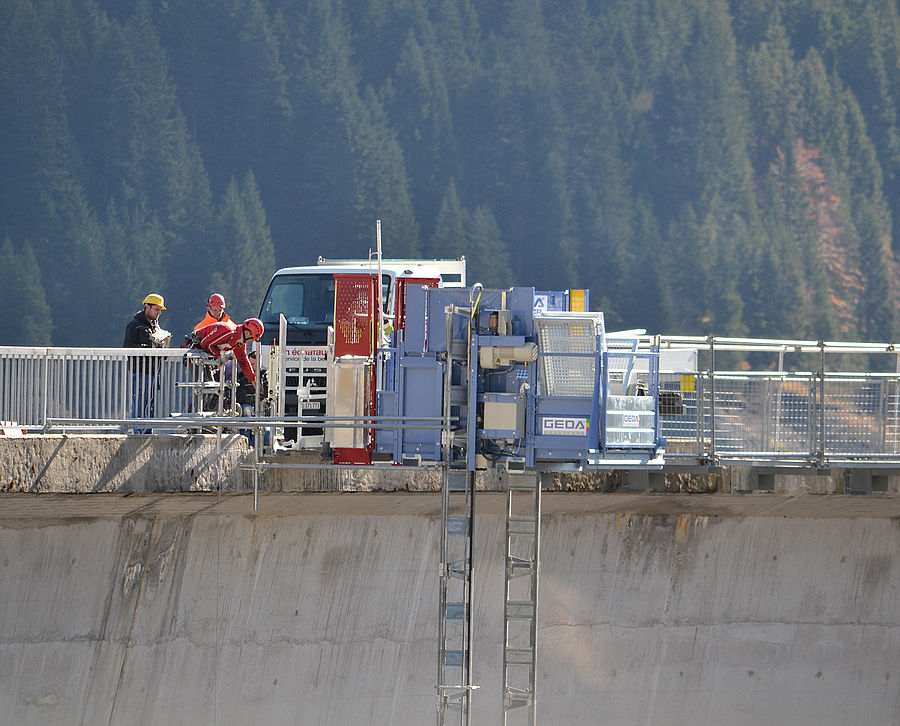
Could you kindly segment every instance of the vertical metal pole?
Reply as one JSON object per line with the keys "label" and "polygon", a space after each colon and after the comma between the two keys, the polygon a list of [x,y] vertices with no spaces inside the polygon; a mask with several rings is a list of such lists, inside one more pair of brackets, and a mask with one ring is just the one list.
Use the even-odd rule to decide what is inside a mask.
{"label": "vertical metal pole", "polygon": [[49,359],[50,352],[48,347],[45,351],[43,359],[42,394],[42,411],[40,424],[46,427],[47,419],[47,411],[49,395],[49,378],[50,374]]}
{"label": "vertical metal pole", "polygon": [[773,452],[777,452],[779,448],[781,436],[781,428],[780,424],[782,416],[783,404],[783,393],[784,381],[783,372],[784,348],[779,351],[778,358],[778,377],[776,383],[776,399],[774,429],[773,444]]}
{"label": "vertical metal pole", "polygon": [[[276,359],[276,391],[275,406],[277,419],[284,420],[285,410],[286,362],[286,352],[287,322],[285,316],[280,312],[279,317],[279,329]],[[271,432],[271,442],[274,451],[277,431],[277,427],[273,426]],[[302,431],[299,422],[296,431],[296,444],[300,444]],[[298,416],[303,412],[298,408]],[[301,368],[302,366],[302,355],[301,357]],[[302,380],[298,382],[302,385]]]}
{"label": "vertical metal pole", "polygon": [[376,222],[376,248],[378,268],[377,289],[378,313],[378,329],[377,334],[374,338],[374,349],[377,350],[380,346],[384,328],[384,302],[382,294],[382,246],[381,221],[379,218]]}
{"label": "vertical metal pole", "polygon": [[705,429],[704,424],[705,412],[705,389],[704,378],[698,373],[695,377],[695,416],[696,452],[699,460],[705,456]]}
{"label": "vertical metal pole", "polygon": [[[895,378],[893,382],[894,398],[893,404],[894,418],[893,434],[894,438],[893,445],[890,453],[896,453],[898,448],[898,439],[897,435],[898,423],[898,415],[900,415],[900,379]],[[895,354],[895,371],[900,377],[900,353]]]}
{"label": "vertical metal pole", "polygon": [[715,401],[716,397],[715,376],[715,357],[714,336],[709,335],[708,339],[710,354],[710,372],[709,376],[710,384],[710,439],[708,455],[708,459],[715,459],[716,455],[715,451],[716,447],[716,431],[715,422],[716,406]]}
{"label": "vertical metal pole", "polygon": [[826,442],[825,425],[825,341],[819,340],[820,354],[819,400],[819,432],[818,441],[819,445],[818,454],[818,463],[823,465],[825,458],[825,446]]}
{"label": "vertical metal pole", "polygon": [[[254,492],[253,505],[253,512],[258,512],[259,506],[258,496],[259,492],[259,471],[261,444],[261,439],[265,433],[263,428],[256,427],[253,429],[254,445],[253,488]],[[256,348],[257,357],[256,362],[256,375],[254,387],[254,417],[259,417],[260,413],[260,395],[261,357],[258,344]]]}
{"label": "vertical metal pole", "polygon": [[449,486],[452,443],[452,432],[450,422],[451,403],[450,397],[453,367],[452,362],[452,306],[446,309],[446,352],[443,393],[442,461],[443,470],[441,498],[442,527],[439,556],[439,614],[437,692],[437,726],[444,726],[448,698],[446,672],[447,649],[446,644],[446,615],[448,580],[450,576],[448,557],[448,539],[450,497]]}

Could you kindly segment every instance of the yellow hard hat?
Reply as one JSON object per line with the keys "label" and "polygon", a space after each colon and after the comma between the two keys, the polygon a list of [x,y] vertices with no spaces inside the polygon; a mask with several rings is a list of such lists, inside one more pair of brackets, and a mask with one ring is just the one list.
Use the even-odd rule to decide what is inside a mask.
{"label": "yellow hard hat", "polygon": [[162,296],[153,292],[152,294],[147,295],[143,301],[143,304],[148,305],[158,305],[161,309],[165,310],[164,300]]}

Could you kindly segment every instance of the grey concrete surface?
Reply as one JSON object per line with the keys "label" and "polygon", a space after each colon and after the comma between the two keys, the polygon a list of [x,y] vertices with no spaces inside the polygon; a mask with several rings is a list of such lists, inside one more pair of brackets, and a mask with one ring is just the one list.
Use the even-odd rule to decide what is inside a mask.
{"label": "grey concrete surface", "polygon": [[[266,494],[254,514],[250,495],[136,493],[132,495],[0,494],[0,724],[317,724],[430,724],[435,722],[439,501],[437,494]],[[538,720],[542,724],[797,726],[897,726],[900,708],[900,498],[892,496],[717,496],[544,493],[539,627]],[[477,499],[474,622],[474,724],[500,723],[504,495],[484,492]]]}
{"label": "grey concrete surface", "polygon": [[[0,492],[86,493],[90,492],[215,491],[220,484],[227,492],[251,490],[253,477],[245,468],[255,458],[244,437],[234,434],[220,437],[210,434],[149,436],[27,434],[23,436],[0,436]],[[765,490],[778,494],[900,493],[900,476],[892,469],[865,468],[833,469],[816,475],[808,473],[766,473],[766,467],[727,466],[713,473],[702,474],[678,470],[676,458],[666,473],[626,472],[556,473],[544,483],[545,488],[562,491],[658,491],[704,493],[726,493]],[[267,492],[436,491],[440,489],[440,471],[383,465],[375,467],[329,467],[317,453],[281,452],[265,458],[258,479],[260,489]],[[484,491],[505,491],[506,483],[504,472],[490,471],[477,473],[477,486]]]}
{"label": "grey concrete surface", "polygon": [[213,491],[220,483],[227,489],[236,490],[246,487],[239,465],[253,459],[245,437],[235,434],[218,437],[214,435],[129,436],[112,434],[68,435],[28,434],[24,436],[0,436],[0,492],[43,492],[66,493],[170,491]]}

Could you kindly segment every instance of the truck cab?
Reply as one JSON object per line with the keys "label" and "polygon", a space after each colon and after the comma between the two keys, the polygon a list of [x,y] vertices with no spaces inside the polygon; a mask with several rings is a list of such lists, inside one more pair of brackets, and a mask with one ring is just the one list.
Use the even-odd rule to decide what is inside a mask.
{"label": "truck cab", "polygon": [[[340,278],[378,278],[379,265],[376,259],[327,259],[319,256],[316,266],[286,267],[275,272],[263,300],[259,315],[265,326],[265,334],[259,342],[259,360],[262,368],[267,368],[271,347],[277,343],[280,316],[284,316],[286,323],[284,386],[285,415],[327,416],[328,387],[334,355],[332,338],[336,319],[348,311],[340,309],[341,301],[336,301],[336,292]],[[386,259],[381,260],[380,297],[385,328],[390,329],[402,308],[405,285],[419,283],[437,287],[464,287],[466,283],[465,258],[436,260]],[[295,448],[316,448],[323,443],[323,428],[320,424],[285,432],[285,440],[295,440]]]}

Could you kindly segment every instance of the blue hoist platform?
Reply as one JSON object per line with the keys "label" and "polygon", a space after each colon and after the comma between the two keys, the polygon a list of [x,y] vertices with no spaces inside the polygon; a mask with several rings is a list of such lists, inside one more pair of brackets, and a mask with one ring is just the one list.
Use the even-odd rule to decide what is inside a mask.
{"label": "blue hoist platform", "polygon": [[[407,292],[405,322],[394,335],[393,347],[381,350],[383,372],[377,396],[378,416],[411,421],[449,417],[450,440],[449,463],[472,471],[499,467],[510,471],[543,470],[550,471],[663,467],[664,440],[660,436],[658,401],[658,347],[642,351],[607,340],[602,314],[535,309],[535,291],[531,288],[492,290],[476,287],[470,290],[412,286]],[[375,428],[373,459],[405,463],[443,462],[442,441],[445,430],[411,425],[400,428]]]}

